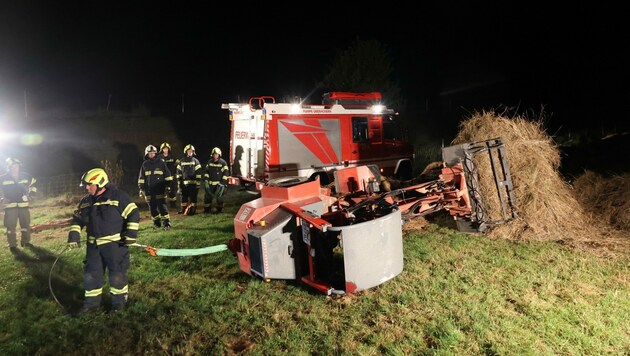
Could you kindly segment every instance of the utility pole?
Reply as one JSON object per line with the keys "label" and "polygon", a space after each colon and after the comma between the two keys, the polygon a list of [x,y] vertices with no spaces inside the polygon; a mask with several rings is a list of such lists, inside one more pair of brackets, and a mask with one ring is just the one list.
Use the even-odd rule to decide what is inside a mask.
{"label": "utility pole", "polygon": [[24,90],[24,109],[25,119],[28,119],[27,98],[27,92],[28,91]]}

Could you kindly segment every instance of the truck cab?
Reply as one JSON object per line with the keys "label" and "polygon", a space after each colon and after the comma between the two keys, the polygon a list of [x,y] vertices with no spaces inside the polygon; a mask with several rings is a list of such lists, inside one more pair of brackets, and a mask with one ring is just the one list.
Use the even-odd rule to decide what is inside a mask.
{"label": "truck cab", "polygon": [[323,94],[322,104],[288,103],[279,103],[271,96],[252,97],[247,103],[234,103],[222,104],[222,108],[229,110],[231,125],[230,154],[231,172],[230,183],[250,187],[255,186],[259,188],[274,181],[300,178],[306,180],[319,179],[322,186],[332,182],[334,172],[339,169],[364,165],[376,166],[382,175],[408,180],[412,173],[413,148],[406,140],[400,125],[398,114],[393,110],[381,105],[381,94],[377,92],[365,93],[331,92]]}

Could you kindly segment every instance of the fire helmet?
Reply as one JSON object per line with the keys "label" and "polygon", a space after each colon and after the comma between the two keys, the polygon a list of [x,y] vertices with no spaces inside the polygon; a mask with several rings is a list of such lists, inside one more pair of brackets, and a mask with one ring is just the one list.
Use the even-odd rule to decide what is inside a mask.
{"label": "fire helmet", "polygon": [[147,158],[148,154],[148,153],[152,152],[157,153],[157,149],[156,147],[152,145],[147,145],[145,149],[145,153],[144,157]]}
{"label": "fire helmet", "polygon": [[193,156],[195,153],[195,149],[193,145],[191,144],[189,144],[185,146],[185,147],[183,151],[185,155],[186,153],[189,149],[193,151]]}
{"label": "fire helmet", "polygon": [[222,154],[222,153],[220,149],[221,148],[215,147],[214,147],[211,152],[211,155],[214,155],[215,153],[219,155],[220,157]]}
{"label": "fire helmet", "polygon": [[20,160],[16,158],[14,158],[8,157],[5,162],[6,164],[7,169],[10,169],[13,165],[17,164],[20,165],[22,164]]}
{"label": "fire helmet", "polygon": [[166,142],[162,142],[164,143],[161,143],[160,148],[160,152],[162,152],[165,147],[169,149],[169,153],[172,149],[170,144]]}
{"label": "fire helmet", "polygon": [[107,173],[103,169],[99,168],[95,168],[90,170],[83,174],[80,185],[82,187],[89,184],[95,184],[98,188],[102,188],[107,185],[109,181]]}

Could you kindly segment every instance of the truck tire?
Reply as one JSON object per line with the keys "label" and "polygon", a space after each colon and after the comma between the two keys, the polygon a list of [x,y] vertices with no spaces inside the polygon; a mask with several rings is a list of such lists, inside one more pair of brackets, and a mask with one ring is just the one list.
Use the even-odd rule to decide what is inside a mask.
{"label": "truck tire", "polygon": [[396,170],[394,174],[394,178],[402,181],[409,180],[412,178],[412,164],[410,160],[401,160],[398,164]]}
{"label": "truck tire", "polygon": [[321,171],[313,173],[309,178],[309,181],[313,181],[317,179],[319,176],[320,185],[322,186],[326,186],[330,184],[331,180],[327,172]]}

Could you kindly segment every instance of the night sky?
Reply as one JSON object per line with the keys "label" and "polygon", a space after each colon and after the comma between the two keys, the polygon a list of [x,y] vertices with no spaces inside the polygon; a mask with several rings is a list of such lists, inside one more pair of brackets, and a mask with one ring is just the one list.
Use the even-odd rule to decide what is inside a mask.
{"label": "night sky", "polygon": [[[440,116],[453,107],[462,112],[503,106],[516,107],[521,111],[544,109],[549,116],[548,124],[552,130],[576,130],[582,128],[605,130],[628,130],[629,76],[627,46],[630,42],[627,12],[592,2],[551,7],[524,1],[521,5],[502,2],[493,5],[416,3],[413,7],[385,4],[373,9],[366,5],[340,6],[335,3],[312,3],[281,7],[271,3],[239,4],[203,2],[206,6],[196,6],[189,2],[117,2],[82,1],[74,3],[16,1],[3,5],[0,14],[0,114],[5,121],[23,115],[25,90],[32,112],[44,112],[58,108],[69,110],[87,110],[106,107],[111,93],[110,109],[127,110],[141,102],[157,114],[167,115],[177,122],[205,123],[228,120],[219,104],[262,95],[306,97],[313,92],[338,50],[345,49],[356,39],[376,39],[390,48],[395,74],[410,112],[432,125],[442,122]],[[320,93],[316,93],[310,102],[318,102]],[[185,112],[180,113],[183,93]]]}

